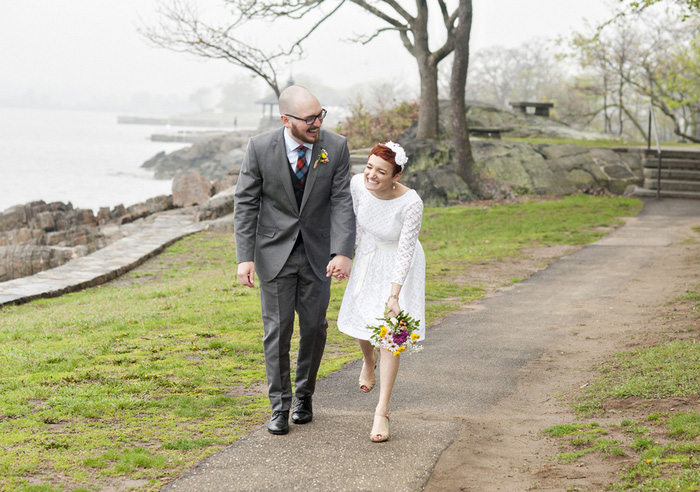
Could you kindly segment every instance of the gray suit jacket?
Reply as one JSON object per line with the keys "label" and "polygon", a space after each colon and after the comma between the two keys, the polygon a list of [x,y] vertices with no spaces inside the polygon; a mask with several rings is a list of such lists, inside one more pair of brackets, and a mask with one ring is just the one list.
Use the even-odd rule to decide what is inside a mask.
{"label": "gray suit jacket", "polygon": [[[314,145],[301,206],[297,206],[291,179],[282,127],[250,138],[235,192],[234,222],[238,262],[255,261],[257,275],[267,282],[277,276],[290,254],[298,234],[302,235],[305,248],[312,269],[320,279],[326,279],[326,267],[333,254],[340,254],[352,258],[355,239],[355,221],[349,185],[349,153],[345,137],[322,129],[319,140]],[[319,158],[322,148],[328,154],[328,162],[321,162]]]}

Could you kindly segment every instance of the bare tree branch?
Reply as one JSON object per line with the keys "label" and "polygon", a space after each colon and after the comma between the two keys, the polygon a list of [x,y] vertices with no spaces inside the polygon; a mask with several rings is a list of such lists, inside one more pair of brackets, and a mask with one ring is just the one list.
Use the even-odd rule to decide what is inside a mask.
{"label": "bare tree branch", "polygon": [[407,29],[403,29],[391,27],[384,27],[377,29],[374,33],[367,35],[359,36],[355,38],[356,41],[364,45],[369,43],[381,34],[385,32],[392,31],[407,31]]}
{"label": "bare tree branch", "polygon": [[256,0],[228,0],[226,1],[246,19],[263,19],[287,17],[291,19],[300,19],[304,17],[321,6],[324,0],[286,0],[282,1]]}
{"label": "bare tree branch", "polygon": [[[443,18],[443,22],[448,29],[452,26],[448,27],[449,17],[448,9],[446,3],[442,0],[438,0],[439,7]],[[456,9],[455,12],[457,11]]]}
{"label": "bare tree branch", "polygon": [[[154,45],[175,51],[191,53],[205,58],[224,59],[259,76],[278,94],[277,70],[283,59],[304,54],[304,45],[313,33],[345,5],[351,2],[386,24],[368,34],[360,35],[354,40],[367,44],[385,32],[396,32],[405,48],[416,60],[421,80],[421,108],[417,133],[421,139],[438,137],[437,65],[455,49],[455,34],[459,28],[457,8],[450,14],[447,0],[437,0],[438,10],[445,28],[445,42],[435,51],[430,50],[428,22],[430,10],[427,0],[415,0],[416,14],[412,15],[402,4],[406,3],[399,0],[308,0],[223,0],[231,16],[225,25],[215,26],[207,24],[193,5],[195,0],[160,0],[160,26],[139,28],[142,35]],[[303,18],[311,24],[310,28],[284,46],[270,49],[262,49],[241,40],[239,28],[252,20],[270,20],[283,19],[298,20]],[[472,5],[468,0],[459,0],[459,6]]]}
{"label": "bare tree branch", "polygon": [[337,7],[336,7],[327,14],[324,15],[321,19],[317,21],[307,33],[307,34],[295,42],[292,47],[287,54],[292,54],[295,49],[302,50],[301,43],[307,39],[316,29],[333,15],[345,4],[345,0],[341,0]]}
{"label": "bare tree branch", "polygon": [[[390,24],[397,28],[405,25],[368,2],[364,0],[349,0],[368,12]],[[397,3],[393,0],[384,0],[381,2],[386,4],[393,9],[409,25],[415,23],[415,17],[412,16]]]}
{"label": "bare tree branch", "polygon": [[626,106],[620,105],[621,112],[624,112],[635,127],[642,135],[645,141],[648,137],[647,133],[645,130],[635,117],[629,110]]}
{"label": "bare tree branch", "polygon": [[151,44],[178,52],[184,52],[205,58],[223,59],[251,72],[261,78],[279,95],[280,89],[277,79],[278,61],[286,57],[303,55],[302,43],[342,6],[346,0],[342,0],[331,12],[322,15],[306,33],[286,48],[279,47],[268,51],[258,48],[243,41],[237,35],[237,29],[250,19],[270,17],[273,13],[283,10],[292,17],[304,15],[317,8],[321,3],[296,0],[289,2],[260,2],[253,0],[235,1],[231,2],[231,21],[224,26],[211,26],[201,20],[201,13],[193,4],[184,0],[173,0],[169,2],[160,2],[157,11],[161,18],[160,24],[154,27],[142,26],[138,30]]}

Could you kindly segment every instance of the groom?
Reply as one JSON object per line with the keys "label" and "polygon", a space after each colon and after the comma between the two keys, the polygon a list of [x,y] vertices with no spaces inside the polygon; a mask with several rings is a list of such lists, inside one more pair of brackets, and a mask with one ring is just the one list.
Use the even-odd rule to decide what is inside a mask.
{"label": "groom", "polygon": [[267,427],[271,434],[285,434],[289,432],[288,420],[292,402],[289,355],[295,312],[299,319],[299,342],[294,395],[296,399],[291,420],[297,424],[309,423],[313,418],[312,400],[318,371],[325,345],[327,328],[326,311],[329,302],[331,277],[344,278],[349,275],[355,239],[355,222],[349,186],[349,153],[345,137],[320,129],[326,112],[312,93],[300,86],[290,86],[280,94],[279,109],[284,127],[252,137],[249,142],[236,189],[234,219],[239,279],[244,286],[253,287],[256,272],[260,282],[262,316],[264,331],[263,341],[269,398],[273,413]]}

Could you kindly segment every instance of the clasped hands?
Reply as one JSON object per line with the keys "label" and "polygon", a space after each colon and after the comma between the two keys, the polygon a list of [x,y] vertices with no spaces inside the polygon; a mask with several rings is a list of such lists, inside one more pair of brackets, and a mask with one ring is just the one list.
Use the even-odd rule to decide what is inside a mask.
{"label": "clasped hands", "polygon": [[349,257],[342,255],[337,254],[331,259],[326,268],[326,277],[334,276],[337,280],[342,280],[348,278],[352,267],[352,261]]}
{"label": "clasped hands", "polygon": [[[326,270],[326,276],[328,277],[332,276],[339,280],[342,280],[348,278],[352,265],[352,261],[349,257],[342,255],[335,255],[328,264]],[[238,278],[242,285],[249,287],[254,287],[255,271],[254,262],[249,261],[238,264]]]}

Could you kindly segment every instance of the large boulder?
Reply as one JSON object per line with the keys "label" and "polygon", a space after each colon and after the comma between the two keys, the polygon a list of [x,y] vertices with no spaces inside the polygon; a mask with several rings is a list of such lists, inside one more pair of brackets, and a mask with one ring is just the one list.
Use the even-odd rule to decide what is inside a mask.
{"label": "large boulder", "polygon": [[196,172],[179,173],[174,177],[172,186],[173,198],[173,204],[177,207],[186,207],[196,205],[200,205],[206,203],[212,195],[212,184],[207,178]]}
{"label": "large boulder", "polygon": [[53,202],[48,204],[43,201],[36,201],[23,205],[18,205],[0,213],[0,246],[9,246],[23,244],[44,245],[57,244],[68,247],[80,244],[88,244],[99,241],[99,233],[97,219],[91,210],[85,209],[74,209],[70,203]]}
{"label": "large boulder", "polygon": [[233,188],[236,186],[240,172],[242,163],[238,163],[231,166],[225,175],[213,181],[214,194],[217,194]]}
{"label": "large boulder", "polygon": [[166,179],[172,178],[178,173],[197,172],[211,180],[223,177],[234,167],[243,161],[245,149],[250,134],[239,132],[233,132],[204,141],[196,142],[191,146],[168,154],[161,152],[142,164],[142,168],[153,169],[155,178]]}
{"label": "large boulder", "polygon": [[[643,178],[641,163],[641,153],[637,152],[571,145],[536,145],[526,142],[475,139],[470,142],[475,165],[472,170],[481,183],[478,196],[482,198],[507,198],[512,194],[566,195],[578,192],[608,192],[614,194],[622,194],[632,185],[641,185]],[[409,158],[404,180],[419,193],[428,205],[444,205],[473,200],[477,195],[460,176],[451,142],[430,140],[411,140],[405,145]]]}
{"label": "large boulder", "polygon": [[74,258],[87,254],[89,250],[85,247],[81,248],[62,248],[45,246],[29,245],[17,245],[13,246],[6,246],[0,247],[0,281],[4,281],[31,275],[52,268],[59,266]]}
{"label": "large boulder", "polygon": [[627,149],[619,149],[615,150],[603,148],[590,148],[591,156],[602,171],[608,178],[608,188],[611,193],[616,194],[623,194],[632,186],[643,186],[643,175],[642,154],[640,151],[630,151]]}
{"label": "large boulder", "polygon": [[[545,117],[532,114],[524,114],[519,111],[513,111],[509,108],[505,108],[492,104],[472,100],[467,102],[467,121],[470,128],[486,127],[491,128],[500,128],[504,130],[503,135],[510,137],[531,138],[568,138],[578,140],[585,140],[608,139],[609,135],[596,132],[581,131],[557,120],[555,116]],[[445,113],[445,118],[449,118],[451,106],[444,102],[440,109]],[[450,124],[446,124],[447,131],[451,131]]]}

